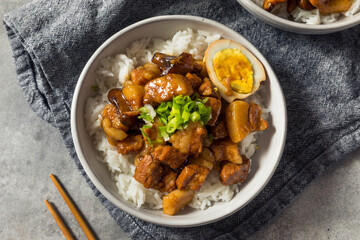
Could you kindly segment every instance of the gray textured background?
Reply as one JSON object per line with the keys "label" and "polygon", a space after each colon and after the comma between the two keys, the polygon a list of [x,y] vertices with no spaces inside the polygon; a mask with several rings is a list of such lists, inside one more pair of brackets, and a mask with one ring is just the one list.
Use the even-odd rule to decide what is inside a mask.
{"label": "gray textured background", "polygon": [[[84,235],[53,185],[49,177],[50,172],[58,175],[63,184],[74,199],[100,239],[126,239],[123,233],[91,191],[78,171],[69,156],[56,129],[37,117],[28,105],[23,97],[17,82],[10,49],[4,29],[0,28],[0,67],[1,75],[0,102],[1,106],[0,119],[3,131],[0,137],[1,143],[0,194],[0,239],[60,239],[62,235],[55,222],[47,210],[43,201],[47,198],[56,205],[78,239],[85,239]],[[294,201],[277,217],[255,235],[251,239],[357,239],[360,234],[360,150],[336,164],[333,168],[317,179]],[[0,0],[0,18],[6,13],[30,1],[7,0]]]}

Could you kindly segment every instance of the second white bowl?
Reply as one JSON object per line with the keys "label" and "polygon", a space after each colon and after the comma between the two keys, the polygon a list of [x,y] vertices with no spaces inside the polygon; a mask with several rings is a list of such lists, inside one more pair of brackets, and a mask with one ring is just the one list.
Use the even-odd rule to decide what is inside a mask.
{"label": "second white bowl", "polygon": [[333,23],[317,25],[312,25],[303,23],[299,23],[279,17],[265,10],[259,6],[251,0],[237,0],[245,9],[258,18],[267,23],[275,27],[288,31],[296,33],[305,34],[324,34],[336,32],[344,30],[354,26],[360,23],[360,13],[357,14],[351,17],[347,17],[343,16],[337,21]]}

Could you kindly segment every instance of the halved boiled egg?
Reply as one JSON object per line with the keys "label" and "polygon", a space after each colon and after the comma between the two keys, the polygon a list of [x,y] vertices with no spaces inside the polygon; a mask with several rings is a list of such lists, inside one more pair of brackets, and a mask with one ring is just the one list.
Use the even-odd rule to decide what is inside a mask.
{"label": "halved boiled egg", "polygon": [[257,91],[261,82],[266,80],[266,75],[264,67],[258,59],[242,45],[232,40],[226,39],[221,39],[211,44],[206,51],[204,59],[209,77],[213,84],[218,88],[221,95],[226,101],[231,102],[237,99],[243,99],[251,95]]}

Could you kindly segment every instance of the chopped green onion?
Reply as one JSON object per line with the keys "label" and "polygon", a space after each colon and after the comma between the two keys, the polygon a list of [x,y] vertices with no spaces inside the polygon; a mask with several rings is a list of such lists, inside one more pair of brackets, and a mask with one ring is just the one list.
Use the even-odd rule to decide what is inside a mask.
{"label": "chopped green onion", "polygon": [[171,134],[172,133],[174,133],[177,128],[179,124],[179,120],[177,118],[173,118],[173,119],[169,121],[169,122],[166,126],[166,131]]}
{"label": "chopped green onion", "polygon": [[198,93],[196,91],[196,93],[192,95],[191,99],[194,100],[200,99],[198,98],[200,97]]}
{"label": "chopped green onion", "polygon": [[190,118],[192,122],[196,122],[200,120],[201,118],[200,114],[198,112],[194,112],[192,113]]}
{"label": "chopped green onion", "polygon": [[[141,113],[140,114],[138,118],[141,119],[142,119],[146,122],[153,122],[155,116],[152,116],[150,112],[149,108],[144,106],[139,109]],[[153,112],[154,112],[153,108],[152,111]]]}
{"label": "chopped green onion", "polygon": [[166,113],[170,110],[168,109],[171,109],[172,103],[170,102],[163,102],[157,107],[156,112],[159,113]]}
{"label": "chopped green onion", "polygon": [[208,136],[211,142],[214,140],[214,136],[211,134],[208,135]]}
{"label": "chopped green onion", "polygon": [[186,103],[183,108],[184,108],[184,111],[188,111],[189,112],[195,107],[195,103],[192,101],[187,103]]}
{"label": "chopped green onion", "polygon": [[[181,95],[174,97],[172,101],[162,102],[155,110],[150,106],[145,106],[140,109],[141,113],[139,118],[144,120],[148,124],[143,127],[145,129],[151,127],[150,124],[154,123],[154,118],[156,117],[165,125],[158,127],[160,136],[167,141],[171,135],[175,133],[176,130],[180,130],[186,128],[189,124],[190,121],[195,122],[199,122],[203,125],[207,124],[211,117],[211,108],[204,105],[208,100],[208,98],[201,99],[198,94],[194,94],[192,97],[188,96],[183,96]],[[142,131],[144,136],[149,140],[143,130]]]}
{"label": "chopped green onion", "polygon": [[191,115],[190,112],[186,111],[183,111],[182,116],[182,118],[184,122],[188,122],[190,118]]}
{"label": "chopped green onion", "polygon": [[185,101],[185,97],[184,99],[181,95],[179,96],[178,96],[174,98],[173,99],[173,105],[174,103],[180,105],[184,105]]}
{"label": "chopped green onion", "polygon": [[94,92],[98,92],[99,91],[99,87],[96,85],[92,85],[91,88]]}
{"label": "chopped green onion", "polygon": [[197,103],[197,107],[198,107],[199,114],[204,115],[207,113],[207,109],[205,105],[202,103]]}
{"label": "chopped green onion", "polygon": [[158,117],[162,123],[166,125],[168,123],[168,119],[166,115],[159,115]]}
{"label": "chopped green onion", "polygon": [[152,141],[149,136],[145,133],[145,129],[152,128],[152,126],[150,125],[145,125],[141,128],[140,128],[142,135],[147,139],[151,146],[152,142]]}
{"label": "chopped green onion", "polygon": [[208,100],[208,97],[207,97],[203,99],[202,102],[203,103],[205,104]]}
{"label": "chopped green onion", "polygon": [[166,126],[160,126],[159,128],[158,126],[159,132],[160,137],[161,137],[166,141],[170,140],[169,139],[169,135],[166,130]]}
{"label": "chopped green onion", "polygon": [[205,109],[207,110],[206,113],[201,116],[201,121],[203,124],[207,124],[211,118],[211,109],[212,108],[208,107]]}
{"label": "chopped green onion", "polygon": [[170,117],[171,115],[177,117],[178,119],[181,115],[181,111],[182,109],[181,105],[174,103],[173,104],[172,109],[170,113]]}

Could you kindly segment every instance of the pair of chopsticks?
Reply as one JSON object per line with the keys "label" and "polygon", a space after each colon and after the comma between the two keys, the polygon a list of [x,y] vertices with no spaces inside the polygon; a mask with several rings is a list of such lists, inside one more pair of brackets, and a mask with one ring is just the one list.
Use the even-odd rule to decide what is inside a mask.
{"label": "pair of chopsticks", "polygon": [[[64,190],[57,179],[53,174],[50,174],[50,177],[56,187],[75,218],[84,232],[87,238],[93,240],[97,239],[93,236],[93,235],[90,229],[81,215],[74,204],[71,200],[67,193]],[[59,226],[64,235],[67,240],[72,240],[74,239],[69,230],[62,220],[53,206],[48,200],[45,200],[45,203],[49,210],[52,215]]]}

